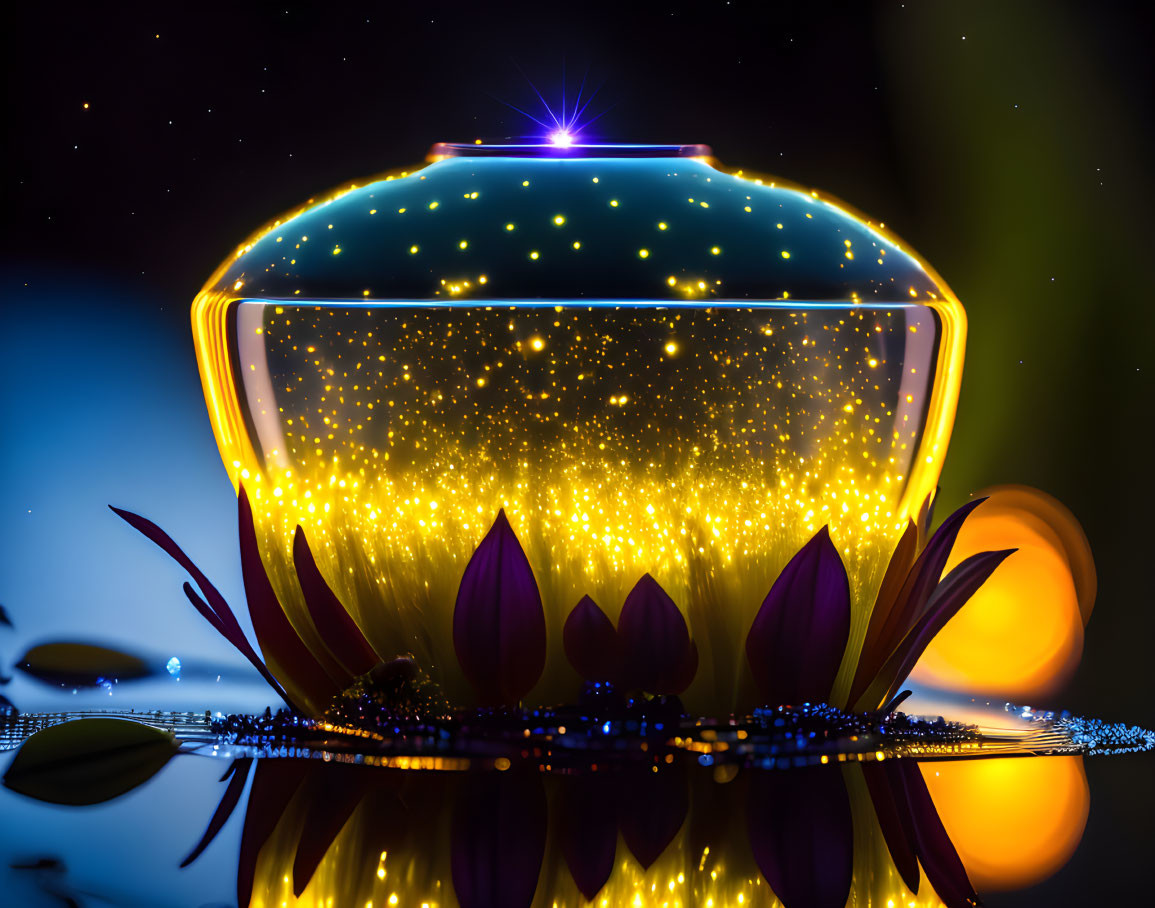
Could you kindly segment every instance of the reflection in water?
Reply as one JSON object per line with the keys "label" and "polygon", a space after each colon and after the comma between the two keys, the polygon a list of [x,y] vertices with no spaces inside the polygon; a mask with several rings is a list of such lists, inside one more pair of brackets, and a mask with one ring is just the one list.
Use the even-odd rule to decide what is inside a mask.
{"label": "reflection in water", "polygon": [[258,906],[304,905],[419,905],[471,908],[531,906],[730,905],[842,906],[846,904],[964,906],[978,901],[945,827],[958,826],[958,818],[945,813],[941,823],[923,778],[946,765],[895,761],[763,771],[705,768],[679,761],[613,768],[573,775],[556,775],[516,766],[502,772],[445,773],[386,770],[315,760],[238,760],[221,809],[210,824],[209,836],[227,819],[229,795],[253,767],[239,850],[238,904]]}
{"label": "reflection in water", "polygon": [[1083,835],[1090,806],[1090,794],[1081,756],[1028,758],[1010,758],[935,763],[924,767],[927,785],[938,806],[946,828],[965,863],[972,880],[981,891],[1024,888],[1052,875],[1070,859]]}

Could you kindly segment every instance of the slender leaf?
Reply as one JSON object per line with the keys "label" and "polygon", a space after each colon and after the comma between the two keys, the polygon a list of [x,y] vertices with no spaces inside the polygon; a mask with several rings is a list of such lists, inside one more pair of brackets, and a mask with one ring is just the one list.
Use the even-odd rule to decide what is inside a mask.
{"label": "slender leaf", "polygon": [[902,641],[881,669],[873,682],[856,705],[856,709],[868,710],[876,708],[894,696],[934,637],[982,585],[1004,559],[1017,550],[1008,550],[978,553],[967,558],[952,570],[935,591],[923,616]]}
{"label": "slender leaf", "polygon": [[862,771],[882,834],[893,862],[906,887],[914,894],[918,893],[921,879],[916,852],[912,817],[904,785],[894,785],[887,764],[872,762],[862,764]]}
{"label": "slender leaf", "polygon": [[894,608],[899,596],[918,554],[919,530],[914,521],[908,520],[906,527],[890,558],[870,616],[867,633],[860,654],[849,696],[849,702],[855,702],[876,674],[879,667],[875,640],[882,626]]}
{"label": "slender leaf", "polygon": [[325,644],[349,674],[343,685],[373,668],[380,660],[344,606],[333,592],[318,568],[302,528],[297,526],[294,538],[293,555],[296,572],[313,623]]}
{"label": "slender leaf", "polygon": [[211,843],[232,814],[247,782],[252,764],[252,758],[240,758],[232,762],[226,776],[233,775],[203,835],[196,845],[180,864],[181,868],[187,867],[196,860]]}
{"label": "slender leaf", "polygon": [[861,650],[854,688],[863,690],[868,686],[905,636],[922,616],[931,594],[939,582],[958,533],[969,514],[986,499],[978,498],[967,503],[948,516],[931,538],[911,569],[891,608],[884,614],[872,615]]}
{"label": "slender leaf", "polygon": [[928,790],[919,765],[914,761],[898,760],[887,764],[893,787],[902,786],[910,816],[914,847],[929,882],[937,895],[948,908],[973,908],[981,903],[969,879],[964,866],[942,823]]}

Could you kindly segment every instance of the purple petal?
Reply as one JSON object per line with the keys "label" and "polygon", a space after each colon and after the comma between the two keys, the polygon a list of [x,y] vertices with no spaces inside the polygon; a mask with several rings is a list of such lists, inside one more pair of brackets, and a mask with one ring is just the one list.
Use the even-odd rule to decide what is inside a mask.
{"label": "purple petal", "polygon": [[531,690],[543,672],[546,656],[546,624],[541,598],[531,567],[502,509],[467,565],[458,591],[453,619],[453,641],[459,663],[482,703],[488,705],[514,705]]}
{"label": "purple petal", "polygon": [[695,641],[691,640],[680,665],[668,689],[659,693],[663,693],[676,695],[680,694],[688,688],[696,675],[699,665],[699,652]]}
{"label": "purple petal", "polygon": [[586,899],[592,901],[608,880],[613,870],[618,835],[615,813],[616,801],[611,780],[602,773],[563,777],[559,816],[559,826],[562,853],[576,885]]}
{"label": "purple petal", "polygon": [[316,564],[302,528],[297,526],[294,538],[293,555],[296,572],[311,618],[322,640],[339,663],[352,676],[344,682],[371,670],[380,660],[348,612],[326,582]]}
{"label": "purple petal", "polygon": [[671,598],[648,572],[636,584],[627,596],[619,617],[618,630],[622,659],[622,687],[627,690],[639,689],[655,694],[676,694],[683,688],[677,688],[685,673],[690,645],[689,632],[683,615]]}
{"label": "purple petal", "polygon": [[758,866],[773,892],[786,908],[845,908],[852,882],[854,836],[850,803],[840,770],[836,767],[813,767],[756,771],[750,781],[747,815],[751,849]]}
{"label": "purple petal", "polygon": [[547,803],[541,778],[537,772],[512,771],[466,776],[453,815],[451,835],[451,871],[453,885],[460,908],[529,908],[533,903],[545,850],[547,827]]}
{"label": "purple petal", "polygon": [[616,681],[620,663],[619,646],[617,634],[613,624],[596,603],[587,595],[582,598],[568,616],[563,629],[563,640],[565,652],[569,662],[585,681]]}
{"label": "purple petal", "polygon": [[824,701],[829,695],[849,637],[850,617],[849,581],[840,557],[825,526],[787,564],[767,595],[752,625],[746,640],[747,658],[755,681],[765,702],[775,706]]}
{"label": "purple petal", "polygon": [[880,668],[890,657],[901,641],[922,616],[930,596],[940,579],[962,524],[969,515],[986,498],[979,498],[967,503],[948,516],[931,538],[911,569],[891,608],[884,614],[872,615],[863,644],[856,679],[861,675],[861,683],[854,686],[864,688],[870,684]]}
{"label": "purple petal", "polygon": [[894,787],[902,786],[910,814],[914,848],[928,879],[936,894],[948,908],[972,908],[980,903],[978,896],[969,880],[964,866],[939,817],[917,762],[897,759],[886,766]]}
{"label": "purple petal", "polygon": [[238,501],[238,523],[242,574],[249,612],[256,636],[266,662],[274,674],[285,679],[299,699],[303,696],[316,712],[323,710],[339,688],[308,649],[288,620],[267,576],[259,551],[251,506],[245,488],[241,485]]}
{"label": "purple petal", "polygon": [[913,822],[904,786],[894,786],[889,771],[891,763],[882,764],[874,762],[862,764],[862,770],[883,837],[894,864],[907,888],[913,893],[918,894],[920,882],[920,872],[914,846]]}
{"label": "purple petal", "polygon": [[981,586],[1002,561],[1016,550],[1012,549],[971,555],[957,566],[944,578],[932,596],[923,616],[900,643],[856,705],[857,709],[874,709],[890,700],[913,669],[918,659],[936,635]]}
{"label": "purple petal", "polygon": [[181,869],[190,865],[211,843],[232,814],[247,782],[252,764],[252,758],[239,758],[230,765],[231,779],[204,833],[198,843],[180,864]]}
{"label": "purple petal", "polygon": [[684,763],[678,760],[675,764],[659,766],[656,773],[649,764],[624,770],[617,778],[618,788],[618,823],[624,842],[642,867],[647,870],[662,854],[677,835],[685,820],[689,807],[689,789]]}

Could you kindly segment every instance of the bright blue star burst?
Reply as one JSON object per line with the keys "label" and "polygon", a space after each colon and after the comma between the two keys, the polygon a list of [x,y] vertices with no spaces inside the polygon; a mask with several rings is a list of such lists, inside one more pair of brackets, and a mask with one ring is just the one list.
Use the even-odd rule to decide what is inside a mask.
{"label": "bright blue star burst", "polygon": [[543,130],[539,137],[560,148],[568,148],[579,143],[581,133],[608,111],[603,111],[587,120],[582,120],[601,87],[585,96],[588,71],[581,81],[577,95],[571,106],[567,99],[565,70],[563,64],[561,98],[556,110],[547,102],[541,92],[518,66],[519,71],[526,80],[544,111],[544,117],[536,116],[524,109],[500,99],[502,103],[526,117]]}

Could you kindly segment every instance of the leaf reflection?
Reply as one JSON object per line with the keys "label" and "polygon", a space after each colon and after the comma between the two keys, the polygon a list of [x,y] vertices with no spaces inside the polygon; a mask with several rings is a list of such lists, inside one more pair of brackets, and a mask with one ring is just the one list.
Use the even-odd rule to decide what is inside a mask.
{"label": "leaf reflection", "polygon": [[[408,771],[306,759],[262,758],[254,763],[239,856],[238,905],[431,904],[462,906],[598,905],[703,904],[783,905],[787,908],[836,908],[849,903],[973,906],[979,901],[932,802],[917,762],[900,760],[765,770],[708,769],[682,760],[611,765],[572,774],[541,773],[529,765],[461,773]],[[229,816],[232,794],[244,787],[249,765],[239,760],[221,802],[192,858],[202,852]]]}

